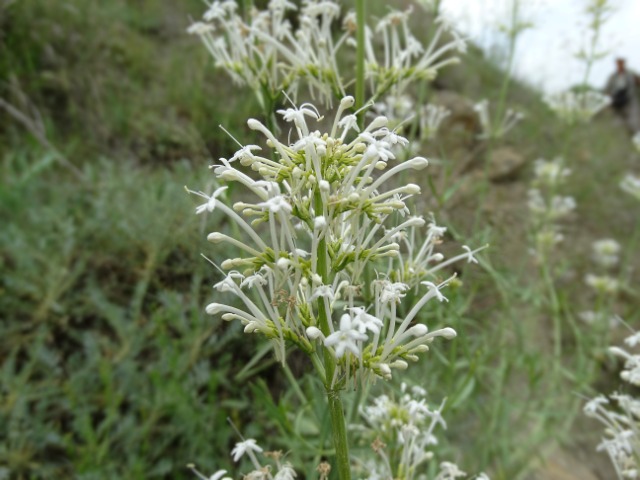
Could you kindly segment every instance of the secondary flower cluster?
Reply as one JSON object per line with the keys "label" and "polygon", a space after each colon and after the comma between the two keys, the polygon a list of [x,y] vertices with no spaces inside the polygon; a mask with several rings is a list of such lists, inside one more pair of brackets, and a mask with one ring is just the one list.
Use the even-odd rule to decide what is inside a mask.
{"label": "secondary flower cluster", "polygon": [[[252,9],[244,20],[237,12],[237,2],[232,0],[216,0],[211,3],[202,20],[194,23],[188,29],[189,33],[198,35],[215,60],[216,66],[224,70],[236,83],[249,86],[257,95],[263,107],[269,107],[285,90],[294,100],[303,80],[312,95],[327,105],[331,105],[333,99],[345,96],[345,86],[336,58],[341,47],[348,43],[353,45],[355,41],[352,37],[356,29],[355,12],[347,13],[343,19],[343,32],[334,40],[334,23],[342,17],[339,3],[327,0],[303,0],[301,8],[287,0],[270,0],[266,10]],[[453,49],[464,53],[466,44],[444,20],[438,20],[438,27],[430,44],[425,47],[411,32],[407,23],[411,10],[405,12],[393,11],[381,19],[374,28],[365,27],[366,76],[370,82],[374,100],[378,99],[391,89],[399,96],[409,82],[418,79],[433,79],[441,68],[459,60],[449,54]],[[291,11],[298,11],[297,27],[293,27],[289,20]],[[445,34],[451,35],[452,40],[440,42]],[[384,42],[380,49],[376,42],[379,37]]]}
{"label": "secondary flower cluster", "polygon": [[340,6],[332,1],[318,0],[306,0],[300,9],[297,29],[290,24],[288,12],[298,10],[297,5],[287,0],[271,0],[266,10],[252,9],[246,21],[237,13],[237,2],[233,0],[216,0],[210,4],[201,21],[192,24],[187,31],[199,36],[215,60],[216,66],[224,70],[236,83],[249,86],[257,95],[264,108],[285,91],[295,98],[301,80],[305,81],[310,91],[326,104],[330,104],[335,95],[344,96],[344,87],[338,72],[336,53],[351,32],[347,31],[334,42],[331,23],[340,15]]}
{"label": "secondary flower cluster", "polygon": [[[371,442],[371,447],[378,457],[362,462],[361,468],[366,471],[367,478],[395,478],[409,480],[417,477],[421,465],[432,460],[435,455],[429,449],[439,442],[433,433],[438,425],[446,429],[446,424],[441,413],[444,406],[444,401],[435,409],[430,408],[426,399],[427,393],[423,388],[416,386],[409,388],[403,383],[401,387],[401,394],[399,398],[383,395],[375,398],[372,405],[361,407],[360,412],[368,426],[354,425],[352,429],[358,431],[365,440]],[[455,464],[442,461],[437,479],[451,479],[467,476]],[[480,474],[476,480],[489,480],[485,474]]]}
{"label": "secondary flower cluster", "polygon": [[535,235],[535,253],[539,258],[543,259],[555,245],[564,239],[557,222],[567,216],[574,210],[576,205],[573,197],[558,195],[557,190],[564,182],[570,171],[564,167],[562,158],[557,158],[551,161],[540,159],[535,162],[534,172],[535,176],[531,188],[528,193],[529,197],[528,205],[532,218],[532,224]]}
{"label": "secondary flower cluster", "polygon": [[[195,192],[207,201],[196,209],[198,213],[217,210],[230,218],[248,237],[248,242],[216,231],[207,236],[212,243],[227,243],[237,248],[242,255],[222,261],[220,267],[227,272],[224,279],[214,286],[217,291],[231,293],[240,300],[241,307],[217,301],[207,306],[207,313],[222,315],[223,320],[239,320],[247,333],[261,333],[271,340],[278,358],[284,362],[286,344],[294,344],[308,354],[326,384],[340,385],[349,380],[365,380],[372,375],[391,379],[392,369],[404,369],[438,337],[453,338],[456,333],[451,327],[430,331],[425,324],[416,323],[419,313],[430,300],[446,301],[441,291],[449,281],[438,281],[434,274],[452,261],[463,259],[474,261],[473,252],[467,246],[464,253],[446,262],[433,248],[442,240],[444,229],[410,213],[406,200],[421,191],[416,184],[386,187],[403,171],[424,169],[429,162],[420,156],[394,165],[392,146],[408,142],[387,127],[386,117],[376,117],[362,132],[358,129],[355,116],[346,112],[354,103],[353,97],[345,97],[340,103],[328,133],[310,129],[309,121],[322,121],[317,109],[309,104],[277,111],[290,124],[295,139],[283,144],[258,120],[250,119],[247,126],[265,135],[271,155],[260,156],[256,145],[245,145],[229,159],[222,158],[214,171],[219,180],[243,184],[254,198],[229,206],[222,200],[226,187],[221,187],[211,195]],[[407,310],[399,307],[408,289],[423,290],[414,306]],[[326,372],[326,351],[338,365],[332,373]],[[375,280],[365,283],[374,268],[379,272]],[[244,171],[248,168],[258,175],[258,180]],[[426,225],[427,235],[416,233]],[[419,237],[426,238],[420,243],[413,243]]]}
{"label": "secondary flower cluster", "polygon": [[[466,42],[442,16],[436,19],[438,27],[429,44],[425,47],[412,33],[408,25],[412,12],[412,7],[404,11],[393,10],[381,19],[373,30],[366,26],[365,35],[366,73],[374,99],[378,99],[390,89],[394,95],[399,95],[406,90],[408,83],[415,80],[433,80],[442,67],[460,62],[457,56],[451,56],[451,52],[466,53]],[[377,53],[375,41],[382,38],[382,54]],[[442,38],[448,35],[450,39],[443,42]]]}
{"label": "secondary flower cluster", "polygon": [[[637,479],[640,475],[640,469],[638,462],[640,455],[640,438],[638,434],[640,430],[640,400],[628,394],[614,393],[608,398],[602,394],[586,403],[584,410],[585,414],[600,421],[605,427],[605,435],[597,449],[606,452],[609,456],[619,479]],[[625,364],[620,377],[626,382],[636,386],[640,386],[640,355],[630,353],[625,349],[618,347],[610,347],[610,352],[624,360]],[[635,333],[627,338],[625,342],[628,348],[635,348],[640,342],[640,333]],[[618,408],[610,408],[610,399],[614,400]]]}
{"label": "secondary flower cluster", "polygon": [[[298,476],[290,463],[282,461],[284,456],[283,452],[279,451],[264,451],[257,443],[255,439],[247,439],[237,443],[231,452],[234,462],[238,462],[244,457],[248,458],[253,468],[254,469],[242,477],[246,480],[293,480]],[[209,476],[203,475],[192,463],[186,466],[201,480],[232,480],[232,477],[227,476],[227,471],[222,469]],[[323,462],[318,468],[319,476],[319,480],[326,480],[331,467]],[[272,462],[268,463],[261,460],[260,457],[264,457]]]}
{"label": "secondary flower cluster", "polygon": [[492,121],[491,118],[488,100],[484,99],[476,104],[474,108],[478,115],[482,131],[478,138],[485,139],[497,139],[501,138],[518,123],[525,117],[524,113],[511,109],[507,109],[502,118],[498,121]]}
{"label": "secondary flower cluster", "polygon": [[568,124],[582,123],[586,123],[592,119],[595,115],[610,104],[610,97],[596,91],[587,90],[585,91],[568,91],[547,95],[545,100],[550,109],[563,121]]}

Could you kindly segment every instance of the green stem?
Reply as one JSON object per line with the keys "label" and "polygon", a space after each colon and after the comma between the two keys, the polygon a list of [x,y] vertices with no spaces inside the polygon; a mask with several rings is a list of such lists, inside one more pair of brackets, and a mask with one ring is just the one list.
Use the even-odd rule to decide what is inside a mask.
{"label": "green stem", "polygon": [[[357,43],[356,58],[356,85],[355,106],[357,110],[364,106],[365,92],[365,6],[365,0],[356,0],[356,21],[357,25],[356,38]],[[364,122],[364,112],[360,112],[358,120],[360,128],[363,128]]]}
{"label": "green stem", "polygon": [[[351,476],[345,417],[339,389],[334,385],[334,375],[337,367],[336,360],[329,350],[324,348],[324,362],[325,376],[324,381],[332,427],[332,434],[336,457],[336,465],[338,472],[338,479],[343,480],[350,480]],[[318,242],[317,255],[317,274],[321,277],[324,284],[329,284],[328,251],[325,236]],[[330,335],[331,312],[327,310],[324,301],[318,301],[318,312],[320,329],[325,336]],[[319,189],[315,189],[314,200],[316,215],[323,212],[322,198]]]}
{"label": "green stem", "polygon": [[327,389],[327,395],[328,403],[332,427],[333,439],[336,455],[336,460],[339,480],[350,480],[351,476],[345,420],[341,396],[339,391],[335,389]]}

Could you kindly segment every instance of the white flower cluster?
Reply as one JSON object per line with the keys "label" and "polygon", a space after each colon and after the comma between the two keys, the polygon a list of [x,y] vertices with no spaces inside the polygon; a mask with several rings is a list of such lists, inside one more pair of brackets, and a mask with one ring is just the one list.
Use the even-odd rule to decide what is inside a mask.
{"label": "white flower cluster", "polygon": [[[365,64],[366,74],[374,99],[380,98],[391,89],[394,95],[399,95],[404,92],[409,82],[416,80],[433,80],[441,68],[459,62],[459,57],[450,55],[452,51],[466,53],[466,42],[443,17],[436,19],[438,27],[429,45],[425,48],[411,32],[408,22],[413,10],[409,8],[404,12],[393,10],[381,19],[373,30],[366,26],[365,31]],[[376,40],[382,38],[382,49],[377,49]],[[443,37],[448,36],[452,39],[442,42]],[[376,52],[381,51],[381,55]]]}
{"label": "white flower cluster", "polygon": [[372,109],[377,114],[386,116],[389,120],[390,124],[398,128],[406,122],[411,120],[417,115],[417,122],[419,126],[418,138],[411,146],[411,152],[419,151],[420,147],[420,142],[434,140],[442,123],[452,112],[445,107],[433,104],[427,104],[417,109],[414,101],[410,95],[404,94],[399,96],[389,95],[382,100],[374,104]]}
{"label": "white flower cluster", "polygon": [[[601,395],[587,402],[584,408],[585,414],[600,421],[605,427],[605,435],[598,447],[598,451],[605,451],[609,456],[619,479],[635,479],[640,478],[640,467],[637,462],[640,457],[640,401],[629,394],[614,393],[608,398]],[[640,386],[640,355],[630,353],[625,349],[618,347],[610,347],[610,352],[624,360],[625,364],[620,377],[626,382],[636,386]],[[636,347],[640,342],[640,333],[636,333],[624,340],[628,348]],[[610,408],[610,399],[615,400],[618,408]]]}
{"label": "white flower cluster", "polygon": [[[367,478],[401,478],[409,480],[417,477],[421,465],[433,459],[434,454],[428,449],[439,442],[433,432],[438,425],[446,429],[446,424],[441,414],[444,406],[444,401],[435,409],[430,408],[426,400],[427,393],[423,388],[416,386],[409,388],[403,383],[401,387],[401,394],[398,399],[384,395],[375,398],[372,405],[361,407],[360,412],[368,426],[355,425],[351,428],[359,431],[365,440],[374,442],[371,445],[378,458],[362,463],[362,468],[367,471]],[[453,479],[467,476],[455,464],[443,461],[440,465],[440,472],[436,478],[440,480]],[[489,479],[484,473],[476,479]]]}
{"label": "white flower cluster", "polygon": [[385,116],[389,119],[390,124],[399,124],[413,116],[415,108],[415,103],[411,96],[407,94],[402,94],[397,96],[393,95],[388,95],[374,104],[372,107],[372,113]]}
{"label": "white flower cluster", "polygon": [[[604,239],[592,243],[592,257],[594,261],[600,269],[609,269],[616,266],[619,262],[620,244],[616,241],[612,239]],[[602,297],[613,296],[620,288],[620,282],[608,273],[597,274],[589,273],[585,275],[585,284],[594,290],[596,294]]]}
{"label": "white flower cluster", "polygon": [[435,137],[440,126],[446,117],[447,118],[451,113],[451,111],[445,107],[439,105],[427,104],[421,109],[420,116],[420,139],[433,140]]}
{"label": "white flower cluster", "polygon": [[550,108],[560,119],[568,124],[581,123],[585,123],[589,121],[599,112],[610,104],[610,97],[599,92],[590,90],[576,92],[570,90],[568,91],[550,94],[545,97],[545,101]]}
{"label": "white flower cluster", "polygon": [[504,137],[506,133],[510,130],[525,117],[524,113],[510,109],[506,110],[501,120],[494,122],[491,119],[489,104],[488,100],[484,99],[476,104],[474,108],[478,115],[482,131],[478,138],[485,139],[498,139]]}
{"label": "white flower cluster", "polygon": [[620,286],[618,280],[614,278],[609,275],[597,275],[589,273],[585,277],[585,282],[588,286],[594,290],[600,295],[610,295],[614,294],[618,291]]}
{"label": "white flower cluster", "polygon": [[[242,183],[257,199],[228,206],[220,199],[225,186],[210,195],[192,191],[207,200],[196,212],[219,210],[228,217],[251,238],[248,243],[219,232],[212,232],[207,238],[214,243],[226,242],[238,248],[243,256],[224,260],[220,266],[229,273],[215,287],[216,291],[232,293],[243,304],[241,308],[218,301],[207,306],[208,314],[221,314],[224,320],[239,320],[247,333],[260,333],[272,340],[277,357],[284,362],[286,343],[292,343],[309,355],[325,384],[342,385],[350,380],[365,380],[372,375],[390,379],[392,369],[404,369],[422,353],[436,337],[452,338],[457,334],[450,327],[431,331],[424,324],[415,323],[419,313],[430,300],[446,301],[440,290],[450,281],[435,283],[434,273],[456,259],[475,260],[469,248],[461,255],[447,262],[434,250],[445,230],[430,224],[425,240],[417,247],[411,242],[422,236],[415,231],[426,225],[424,218],[410,215],[406,200],[421,191],[417,185],[411,184],[383,190],[401,171],[425,169],[428,160],[419,157],[391,166],[393,145],[405,144],[406,140],[387,128],[387,118],[378,117],[359,133],[354,115],[345,113],[354,103],[353,97],[345,97],[340,103],[329,134],[311,130],[307,121],[322,119],[314,106],[308,104],[279,111],[286,122],[291,122],[296,139],[284,144],[257,119],[248,120],[249,127],[264,134],[273,155],[258,156],[255,145],[244,146],[230,159],[222,159],[214,171],[219,180]],[[397,307],[407,290],[421,285],[427,289],[402,318]],[[382,275],[369,287],[362,284],[365,274],[375,264],[379,271],[390,271],[391,275]],[[338,363],[333,373],[325,371],[325,351]],[[259,176],[257,180],[235,167],[234,162],[252,170]],[[373,311],[366,307],[365,300],[375,295]],[[260,233],[253,228],[265,224]],[[353,140],[346,139],[354,129]]]}
{"label": "white flower cluster", "polygon": [[237,2],[233,0],[214,0],[203,16],[203,20],[189,26],[188,32],[199,36],[215,60],[216,66],[223,69],[238,84],[247,85],[257,94],[262,105],[267,107],[285,91],[295,98],[301,79],[305,81],[312,95],[316,95],[326,104],[330,104],[334,96],[344,96],[344,87],[338,71],[336,53],[349,35],[348,31],[334,42],[332,22],[340,16],[340,5],[328,0],[305,0],[299,12],[298,28],[294,30],[288,19],[288,11],[294,11],[298,9],[295,3],[285,0],[271,0],[264,11],[253,9],[246,23],[237,12]]}
{"label": "white flower cluster", "polygon": [[563,159],[559,157],[551,161],[540,159],[535,162],[534,172],[535,176],[528,194],[529,198],[528,203],[535,235],[535,253],[540,259],[544,258],[553,247],[563,239],[559,226],[556,222],[568,216],[576,207],[574,197],[557,195],[558,188],[562,186],[570,171],[563,166]]}
{"label": "white flower cluster", "polygon": [[[290,463],[281,461],[283,456],[282,451],[271,451],[265,452],[257,443],[255,439],[247,439],[240,442],[236,443],[231,453],[234,462],[240,461],[242,457],[247,457],[255,469],[242,476],[246,480],[293,480],[298,476]],[[219,470],[208,477],[199,472],[192,463],[186,466],[201,480],[232,480],[231,477],[226,476],[227,470]],[[258,457],[259,453],[271,460],[272,464],[261,462]],[[320,479],[324,478],[321,474]]]}

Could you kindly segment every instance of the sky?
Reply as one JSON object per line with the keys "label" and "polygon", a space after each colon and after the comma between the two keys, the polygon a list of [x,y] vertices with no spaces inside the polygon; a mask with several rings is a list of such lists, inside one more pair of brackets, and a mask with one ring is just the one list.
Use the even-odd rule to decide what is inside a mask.
{"label": "sky", "polygon": [[[590,42],[590,33],[587,27],[590,19],[585,12],[587,6],[593,0],[520,0],[522,20],[533,24],[532,28],[525,30],[518,39],[514,69],[515,76],[546,92],[554,92],[564,90],[582,81],[585,75],[585,65],[574,58],[574,54]],[[640,73],[640,0],[608,0],[612,9],[602,30],[598,50],[607,52],[603,58],[595,63],[589,76],[589,83],[595,87],[602,88],[615,67],[614,62],[616,57],[626,57],[628,67]],[[499,51],[505,45],[506,37],[499,30],[499,25],[509,23],[512,0],[442,0],[441,7],[444,14],[453,20],[455,25],[473,41],[489,52]]]}

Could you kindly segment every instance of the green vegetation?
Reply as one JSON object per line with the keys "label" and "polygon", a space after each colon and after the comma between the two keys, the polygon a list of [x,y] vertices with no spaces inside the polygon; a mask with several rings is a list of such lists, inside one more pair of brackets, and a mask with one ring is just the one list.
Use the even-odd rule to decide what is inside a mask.
{"label": "green vegetation", "polygon": [[[222,125],[244,143],[258,143],[244,122],[259,110],[253,96],[213,69],[206,51],[184,29],[203,10],[200,0],[86,1],[85,0],[0,2],[0,98],[23,115],[19,118],[0,107],[0,426],[0,479],[193,479],[185,464],[192,461],[208,472],[231,464],[227,451],[237,439],[227,417],[248,437],[275,438],[270,448],[310,447],[291,456],[319,460],[330,451],[311,451],[311,445],[329,445],[329,420],[320,402],[311,398],[310,378],[292,385],[290,371],[284,381],[266,346],[257,355],[253,337],[242,336],[240,327],[203,313],[219,273],[198,254],[210,251],[205,235],[224,220],[215,213],[203,218],[192,215],[194,203],[182,186],[211,192],[214,181],[206,167],[219,157],[230,157],[238,146],[217,125]],[[485,469],[496,479],[518,478],[554,445],[578,448],[571,432],[584,395],[592,395],[594,385],[615,385],[613,369],[603,354],[609,335],[620,335],[606,325],[586,325],[576,315],[601,301],[585,287],[583,276],[592,271],[591,242],[601,238],[619,239],[626,262],[619,273],[629,285],[605,306],[633,325],[639,321],[638,286],[638,204],[620,191],[617,184],[629,167],[640,161],[625,133],[606,112],[589,125],[571,129],[560,124],[535,92],[523,85],[512,83],[507,102],[527,112],[527,117],[503,140],[487,148],[475,139],[475,126],[462,119],[421,152],[428,157],[452,160],[414,182],[431,186],[432,199],[422,206],[424,215],[431,211],[452,237],[473,246],[490,243],[479,268],[458,267],[462,285],[449,293],[449,304],[423,314],[429,326],[452,326],[460,334],[454,342],[438,345],[410,377],[435,399],[448,398],[445,416],[450,426],[442,450],[470,472]],[[554,252],[551,284],[529,253],[531,232],[526,203],[532,160],[562,153],[573,172],[564,193],[575,197],[578,210],[565,226],[565,242]],[[498,99],[503,74],[473,49],[461,65],[444,72],[435,85],[473,99]],[[472,168],[504,145],[513,148],[529,163],[507,179],[489,183],[482,167]],[[430,86],[419,94],[433,100],[440,92]],[[561,321],[562,340],[553,335],[555,320]],[[561,358],[554,358],[554,342],[558,342]],[[354,397],[348,415],[356,417]],[[312,411],[313,423],[302,416]]]}

